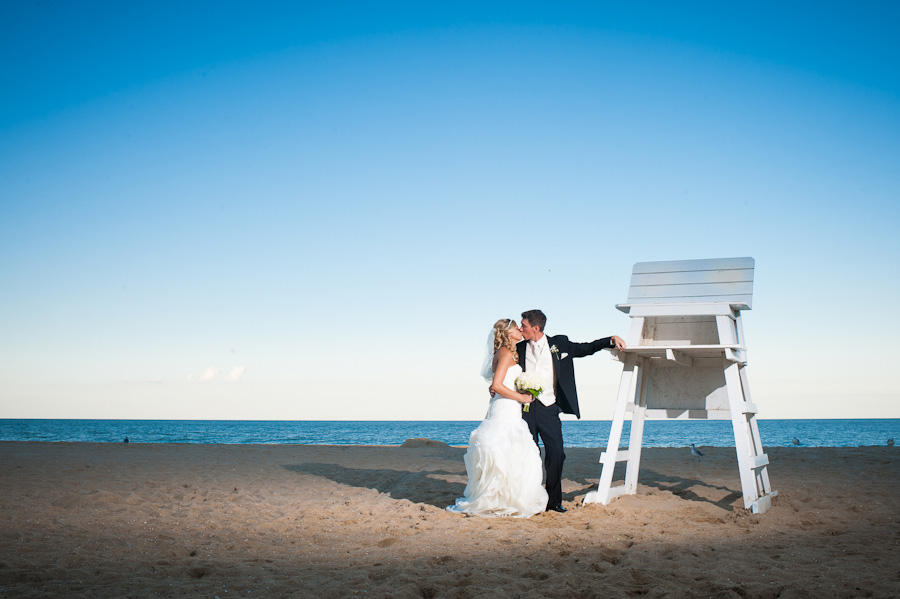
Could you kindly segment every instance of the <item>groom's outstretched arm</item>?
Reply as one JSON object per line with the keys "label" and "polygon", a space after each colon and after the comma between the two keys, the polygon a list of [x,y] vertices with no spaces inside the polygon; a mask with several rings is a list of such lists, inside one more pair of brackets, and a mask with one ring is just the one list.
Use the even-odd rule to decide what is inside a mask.
{"label": "groom's outstretched arm", "polygon": [[568,353],[574,357],[583,357],[591,355],[601,350],[613,348],[621,350],[625,348],[625,344],[621,337],[613,336],[604,338],[587,343],[569,342],[569,349]]}

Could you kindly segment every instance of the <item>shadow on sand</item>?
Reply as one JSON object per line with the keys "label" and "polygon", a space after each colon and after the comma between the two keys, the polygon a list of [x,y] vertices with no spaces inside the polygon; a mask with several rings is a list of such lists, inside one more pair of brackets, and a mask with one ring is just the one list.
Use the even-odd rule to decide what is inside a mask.
{"label": "shadow on sand", "polygon": [[[709,484],[700,480],[664,474],[651,470],[641,469],[639,476],[639,485],[670,492],[682,499],[714,505],[726,511],[734,512],[734,503],[742,498],[742,492],[734,490],[728,487]],[[584,486],[581,489],[563,494],[563,498],[570,501],[584,495],[588,492],[596,490],[598,481],[597,477],[592,478],[582,477],[567,477]],[[713,500],[699,495],[690,489],[698,486],[727,492],[727,495],[718,500]],[[624,479],[625,469],[625,463],[616,465],[613,478],[613,486],[621,484]]]}
{"label": "shadow on sand", "polygon": [[[653,487],[664,491],[668,491],[686,500],[708,503],[727,511],[734,511],[734,503],[743,497],[742,492],[723,486],[709,484],[699,480],[670,475],[666,475],[652,471],[642,471],[639,479],[639,483],[649,487]],[[719,500],[713,500],[698,495],[689,488],[700,486],[729,493]]]}
{"label": "shadow on sand", "polygon": [[[285,469],[293,472],[321,477],[343,485],[367,489],[372,489],[398,500],[405,499],[414,503],[421,503],[443,508],[451,504],[465,492],[466,470],[434,470],[412,471],[382,468],[378,469],[351,468],[333,463],[306,463],[297,465],[284,465]],[[708,484],[696,479],[664,474],[643,468],[640,473],[639,485],[670,492],[684,500],[710,504],[729,512],[736,510],[734,504],[742,497],[742,493],[727,487]],[[564,474],[564,478],[579,484],[581,488],[563,493],[563,500],[572,501],[596,489],[597,477],[568,476]],[[697,494],[691,489],[698,486],[727,492],[723,498],[715,500]],[[621,472],[618,464],[613,478],[614,484],[620,484],[624,477],[624,464],[620,464]]]}
{"label": "shadow on sand", "polygon": [[461,476],[465,481],[465,472],[440,470],[426,471],[411,471],[388,469],[357,469],[331,463],[306,463],[304,464],[283,466],[286,470],[328,479],[337,483],[354,487],[372,489],[398,500],[405,499],[415,503],[423,503],[443,508],[454,503],[456,498],[462,496],[465,488],[465,482],[455,481]]}

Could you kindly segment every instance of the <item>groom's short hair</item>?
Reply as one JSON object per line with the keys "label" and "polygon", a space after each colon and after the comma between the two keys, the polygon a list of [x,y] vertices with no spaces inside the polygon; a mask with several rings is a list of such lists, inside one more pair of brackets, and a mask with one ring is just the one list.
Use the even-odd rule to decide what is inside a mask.
{"label": "groom's short hair", "polygon": [[527,319],[530,324],[537,327],[543,333],[547,319],[543,312],[540,310],[535,309],[526,311],[521,314],[522,319]]}

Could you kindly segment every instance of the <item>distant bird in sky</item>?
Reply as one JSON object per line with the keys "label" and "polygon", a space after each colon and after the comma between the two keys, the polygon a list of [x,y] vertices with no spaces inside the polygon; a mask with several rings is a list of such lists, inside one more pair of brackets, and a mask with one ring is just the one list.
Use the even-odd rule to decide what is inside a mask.
{"label": "distant bird in sky", "polygon": [[792,440],[792,444],[796,446],[800,445],[800,442],[798,438],[796,437],[795,436]]}
{"label": "distant bird in sky", "polygon": [[887,440],[887,446],[893,446],[895,443],[894,437]]}
{"label": "distant bird in sky", "polygon": [[691,447],[691,453],[693,457],[697,457],[698,461],[702,461],[701,459],[703,455],[695,446],[692,442]]}

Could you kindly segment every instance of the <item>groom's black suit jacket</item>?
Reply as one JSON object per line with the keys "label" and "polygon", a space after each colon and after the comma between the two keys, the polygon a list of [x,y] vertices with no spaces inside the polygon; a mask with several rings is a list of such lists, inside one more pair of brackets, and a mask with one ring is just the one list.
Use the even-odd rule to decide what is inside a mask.
{"label": "groom's black suit jacket", "polygon": [[[554,370],[554,390],[557,402],[562,412],[572,414],[581,419],[574,373],[573,358],[589,356],[599,351],[612,347],[611,337],[604,338],[590,342],[584,343],[571,342],[565,335],[547,336],[548,347],[557,347],[558,352],[551,353],[551,358]],[[517,343],[518,362],[524,372],[526,361],[527,340]],[[568,354],[563,359],[563,354]]]}

